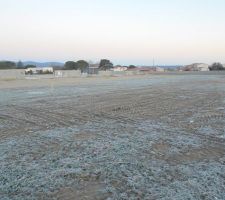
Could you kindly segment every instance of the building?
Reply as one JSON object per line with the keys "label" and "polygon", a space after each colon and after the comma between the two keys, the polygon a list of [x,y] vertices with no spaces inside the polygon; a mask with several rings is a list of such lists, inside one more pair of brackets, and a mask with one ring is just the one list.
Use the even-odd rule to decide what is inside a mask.
{"label": "building", "polygon": [[152,68],[154,67],[149,67],[144,66],[137,68],[140,70],[138,71],[145,72],[152,72],[156,70]]}
{"label": "building", "polygon": [[160,67],[155,67],[155,71],[158,72],[165,72],[165,69]]}
{"label": "building", "polygon": [[164,72],[165,71],[164,68],[158,67],[144,66],[145,67],[140,67],[139,68],[138,67],[139,71],[146,72]]}
{"label": "building", "polygon": [[52,67],[44,67],[42,68],[29,68],[25,69],[25,74],[53,74],[54,71]]}
{"label": "building", "polygon": [[209,71],[209,65],[207,64],[202,63],[197,65],[197,69],[200,71]]}
{"label": "building", "polygon": [[116,66],[110,70],[113,70],[111,71],[118,72],[125,71],[129,68],[121,66],[120,66]]}
{"label": "building", "polygon": [[99,64],[90,64],[88,70],[88,74],[98,74],[99,68]]}
{"label": "building", "polygon": [[200,63],[192,63],[194,64],[184,66],[182,70],[185,71],[209,71],[209,65],[208,64]]}

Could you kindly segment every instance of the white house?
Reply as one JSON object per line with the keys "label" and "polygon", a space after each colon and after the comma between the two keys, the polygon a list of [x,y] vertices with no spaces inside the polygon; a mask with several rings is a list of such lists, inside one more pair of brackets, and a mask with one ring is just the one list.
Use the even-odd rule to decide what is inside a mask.
{"label": "white house", "polygon": [[197,64],[197,69],[200,71],[209,71],[209,65],[208,64],[200,63],[201,64]]}
{"label": "white house", "polygon": [[209,65],[208,64],[200,63],[193,63],[195,64],[188,65],[183,68],[184,71],[209,71]]}

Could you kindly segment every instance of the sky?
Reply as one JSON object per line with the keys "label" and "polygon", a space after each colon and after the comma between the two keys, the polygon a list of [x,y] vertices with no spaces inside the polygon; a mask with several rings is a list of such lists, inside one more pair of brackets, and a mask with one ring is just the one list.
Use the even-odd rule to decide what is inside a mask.
{"label": "sky", "polygon": [[225,63],[225,0],[0,0],[0,60],[20,60],[25,61],[29,60],[42,61],[61,61],[85,59],[85,60],[95,62],[103,58],[109,59],[115,64],[122,64],[151,65],[154,58],[157,65],[169,65],[190,64],[196,62],[202,62],[210,64],[215,61]]}

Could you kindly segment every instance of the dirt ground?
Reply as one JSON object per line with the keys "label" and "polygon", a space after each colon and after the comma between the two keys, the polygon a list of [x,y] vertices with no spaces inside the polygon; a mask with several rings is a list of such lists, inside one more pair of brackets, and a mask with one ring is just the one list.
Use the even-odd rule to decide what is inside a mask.
{"label": "dirt ground", "polygon": [[193,75],[165,74],[127,77],[68,79],[22,80],[0,81],[0,199],[135,199],[173,199],[177,200],[212,199],[221,200],[225,198],[225,75]]}

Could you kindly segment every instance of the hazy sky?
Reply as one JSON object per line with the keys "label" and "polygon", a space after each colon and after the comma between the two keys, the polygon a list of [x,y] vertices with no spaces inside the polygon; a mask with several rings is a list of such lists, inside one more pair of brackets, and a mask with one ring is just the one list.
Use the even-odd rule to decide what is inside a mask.
{"label": "hazy sky", "polygon": [[102,58],[107,58],[112,60],[116,64],[138,64],[142,65],[152,64],[153,56],[158,64],[188,64],[194,62],[203,62],[210,63],[215,61],[219,61],[225,63],[225,0],[0,0],[0,60],[10,59],[15,60],[58,61],[74,60],[83,59],[96,61]]}

